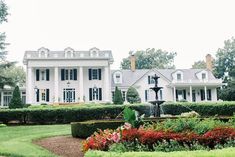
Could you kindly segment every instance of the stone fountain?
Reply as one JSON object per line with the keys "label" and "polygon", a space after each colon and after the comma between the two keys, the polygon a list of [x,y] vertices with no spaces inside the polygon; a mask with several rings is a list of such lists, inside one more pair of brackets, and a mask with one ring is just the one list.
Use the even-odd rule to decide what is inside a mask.
{"label": "stone fountain", "polygon": [[155,92],[155,100],[153,101],[149,101],[149,104],[150,102],[153,106],[154,104],[154,117],[160,117],[160,105],[166,101],[159,100],[158,98],[158,94],[159,90],[163,88],[164,87],[158,87],[158,79],[161,78],[156,75],[156,74],[151,78],[153,78],[155,82],[155,86],[150,88],[152,90]]}

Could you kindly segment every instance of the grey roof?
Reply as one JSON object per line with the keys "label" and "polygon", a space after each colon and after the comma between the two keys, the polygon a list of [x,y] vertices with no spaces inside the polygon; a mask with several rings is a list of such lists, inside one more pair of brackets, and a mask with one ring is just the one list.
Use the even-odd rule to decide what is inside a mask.
{"label": "grey roof", "polygon": [[[112,87],[117,86],[127,87],[132,85],[136,82],[142,77],[150,71],[154,71],[157,73],[159,73],[169,81],[170,84],[173,79],[172,74],[178,70],[183,72],[183,81],[187,81],[190,80],[193,82],[197,82],[198,80],[197,76],[196,75],[197,73],[202,71],[203,70],[207,71],[208,73],[208,80],[216,80],[216,79],[212,73],[211,71],[204,69],[150,69],[136,69],[133,73],[132,71],[128,69],[129,70],[111,70],[112,76]],[[121,71],[122,73],[122,84],[114,84],[113,75],[115,71]]]}

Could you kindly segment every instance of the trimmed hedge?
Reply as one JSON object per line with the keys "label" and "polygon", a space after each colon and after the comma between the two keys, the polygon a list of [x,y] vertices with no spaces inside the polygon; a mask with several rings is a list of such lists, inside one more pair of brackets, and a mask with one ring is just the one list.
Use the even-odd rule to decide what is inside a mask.
{"label": "trimmed hedge", "polygon": [[93,121],[79,122],[75,122],[71,123],[71,128],[72,136],[75,137],[82,138],[86,138],[93,134],[93,133],[99,129],[103,130],[106,129],[115,129],[124,124],[124,121],[119,120],[119,121],[112,120],[110,121],[105,121],[99,120],[101,121]]}
{"label": "trimmed hedge", "polygon": [[229,102],[207,102],[193,103],[187,102],[175,103],[171,103],[169,102],[162,105],[162,108],[164,112],[164,114],[179,115],[182,113],[186,112],[195,111],[201,115],[202,116],[216,116],[214,115],[223,116],[232,116],[235,112],[235,102],[233,101]]}
{"label": "trimmed hedge", "polygon": [[7,123],[13,121],[17,122],[21,124],[62,124],[79,121],[93,120],[96,119],[113,119],[117,117],[123,110],[125,106],[129,106],[129,107],[138,111],[142,114],[150,112],[149,111],[149,105],[139,104],[135,104],[137,105],[97,105],[97,108],[95,105],[91,107],[66,107],[36,108],[11,109],[4,109],[0,110],[0,122]]}

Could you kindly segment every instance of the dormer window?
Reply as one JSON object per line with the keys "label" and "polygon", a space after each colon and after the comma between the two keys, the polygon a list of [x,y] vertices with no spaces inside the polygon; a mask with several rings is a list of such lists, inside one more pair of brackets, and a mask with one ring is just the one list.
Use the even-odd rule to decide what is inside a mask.
{"label": "dormer window", "polygon": [[64,50],[65,54],[66,59],[67,58],[69,58],[73,57],[74,53],[74,50],[71,48],[69,47]]}
{"label": "dormer window", "polygon": [[118,71],[119,72],[115,72],[113,77],[115,85],[116,84],[121,84],[122,82],[122,73]]}
{"label": "dormer window", "polygon": [[47,49],[43,47],[39,49],[38,48],[38,53],[40,58],[47,58],[48,56],[49,49]]}
{"label": "dormer window", "polygon": [[41,53],[41,57],[44,58],[45,58],[46,54],[43,50]]}
{"label": "dormer window", "polygon": [[202,73],[202,80],[206,79],[206,74],[204,73]]}
{"label": "dormer window", "polygon": [[182,76],[179,72],[177,75],[177,81],[178,81],[182,80]]}

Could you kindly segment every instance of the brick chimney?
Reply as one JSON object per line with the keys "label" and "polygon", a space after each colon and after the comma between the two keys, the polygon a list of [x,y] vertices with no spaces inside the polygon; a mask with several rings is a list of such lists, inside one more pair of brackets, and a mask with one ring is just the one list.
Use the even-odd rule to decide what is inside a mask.
{"label": "brick chimney", "polygon": [[213,65],[212,66],[213,59],[211,55],[212,54],[207,54],[206,57],[206,68],[211,71],[212,71]]}
{"label": "brick chimney", "polygon": [[136,68],[136,59],[135,55],[132,54],[130,57],[131,66],[130,64],[131,68],[130,66],[132,72],[134,72]]}

